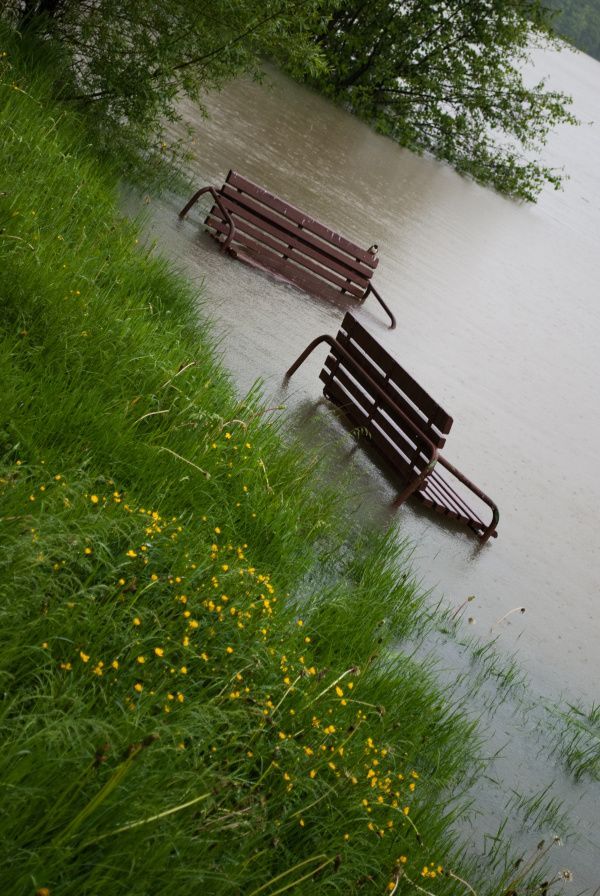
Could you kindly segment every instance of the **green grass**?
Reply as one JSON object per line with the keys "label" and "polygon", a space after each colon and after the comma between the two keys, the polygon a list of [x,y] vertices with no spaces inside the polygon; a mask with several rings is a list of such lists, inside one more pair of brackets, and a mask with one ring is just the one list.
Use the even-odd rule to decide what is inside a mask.
{"label": "green grass", "polygon": [[588,708],[580,703],[576,704],[569,704],[565,707],[548,705],[546,711],[554,723],[555,732],[553,739],[554,754],[558,755],[577,782],[586,777],[600,782],[600,705],[594,703]]}
{"label": "green grass", "polygon": [[0,541],[0,861],[2,896],[128,894],[275,894],[474,892],[458,879],[467,876],[485,893],[503,892],[465,860],[458,870],[451,823],[464,812],[460,786],[478,770],[478,736],[449,689],[441,690],[425,666],[390,648],[427,617],[396,536],[349,533],[345,497],[314,483],[319,461],[280,439],[281,420],[265,410],[256,391],[240,400],[215,356],[210,324],[195,311],[196,296],[165,262],[139,250],[135,226],[117,216],[116,174],[86,146],[86,127],[51,101],[44,70],[32,70],[11,34],[0,32],[1,185],[0,190]]}

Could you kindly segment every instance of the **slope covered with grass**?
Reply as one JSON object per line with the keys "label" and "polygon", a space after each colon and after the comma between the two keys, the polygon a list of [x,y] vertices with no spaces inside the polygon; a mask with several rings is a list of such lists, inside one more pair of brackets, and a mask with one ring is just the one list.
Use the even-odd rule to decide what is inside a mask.
{"label": "slope covered with grass", "polygon": [[316,461],[282,442],[276,424],[255,393],[240,400],[216,358],[209,325],[195,316],[193,291],[164,262],[139,250],[135,227],[116,212],[116,175],[87,147],[85,126],[50,100],[43,65],[28,62],[21,44],[3,32],[0,65],[0,309],[0,746],[0,890],[3,896],[181,894],[375,893],[424,891],[451,895],[466,889],[457,881],[449,827],[459,804],[449,797],[475,763],[473,730],[422,667],[389,647],[417,625],[423,613],[392,536],[353,543],[338,529],[344,499],[312,487]]}

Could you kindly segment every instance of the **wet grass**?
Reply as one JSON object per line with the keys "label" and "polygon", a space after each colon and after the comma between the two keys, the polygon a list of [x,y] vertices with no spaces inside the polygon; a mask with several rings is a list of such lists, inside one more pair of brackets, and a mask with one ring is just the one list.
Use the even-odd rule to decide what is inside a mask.
{"label": "wet grass", "polygon": [[564,707],[547,705],[548,716],[554,721],[554,754],[559,757],[577,782],[587,777],[600,782],[600,705],[593,704],[589,709],[582,704],[568,704]]}
{"label": "wet grass", "polygon": [[[328,489],[321,459],[281,438],[282,416],[264,407],[257,389],[240,400],[217,358],[210,323],[197,315],[197,297],[167,263],[140,250],[136,227],[116,213],[116,173],[86,146],[86,128],[51,101],[46,74],[24,65],[19,44],[2,32],[0,95],[2,185],[0,189],[0,537],[3,547],[0,563],[0,856],[2,895],[48,895],[239,893],[245,896],[332,893],[541,894],[543,853],[516,872],[510,844],[499,836],[482,866],[456,844],[451,830],[471,814],[469,787],[486,772],[464,681],[441,687],[431,667],[401,646],[441,622],[411,578],[408,549],[393,532],[380,536],[353,531],[350,497]],[[494,680],[503,695],[519,692],[519,674],[512,661],[504,664],[492,645],[472,645],[472,687]]]}
{"label": "wet grass", "polygon": [[1,746],[0,860],[3,894],[185,894],[199,891],[233,894],[412,892],[417,885],[441,894],[457,893],[451,823],[463,810],[459,783],[478,760],[475,730],[423,666],[390,646],[411,633],[423,610],[394,537],[359,537],[349,525],[343,496],[310,487],[319,461],[280,439],[280,418],[263,407],[257,391],[239,400],[216,357],[209,323],[196,317],[194,293],[164,262],[139,251],[136,227],[116,214],[116,175],[86,147],[86,129],[51,101],[43,74],[24,69],[16,42],[3,33],[0,84],[2,186],[0,196],[1,326],[0,465],[0,690]]}

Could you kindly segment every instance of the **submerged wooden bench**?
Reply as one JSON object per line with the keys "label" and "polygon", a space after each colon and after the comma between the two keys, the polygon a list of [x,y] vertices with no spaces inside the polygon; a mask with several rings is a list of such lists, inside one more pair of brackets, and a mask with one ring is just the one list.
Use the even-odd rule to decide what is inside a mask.
{"label": "submerged wooden bench", "polygon": [[[284,375],[289,378],[320,343],[327,343],[331,348],[320,375],[324,385],[324,395],[342,409],[352,424],[368,434],[370,442],[401,477],[403,485],[395,504],[400,505],[413,493],[426,505],[467,525],[484,542],[497,535],[499,515],[496,504],[440,454],[453,422],[452,418],[387,352],[351,314],[347,312],[336,338],[326,335],[314,339]],[[465,498],[464,491],[470,492],[491,510],[491,521],[485,523]]]}
{"label": "submerged wooden bench", "polygon": [[362,303],[371,293],[390,317],[390,327],[395,327],[396,319],[370,281],[378,262],[375,247],[364,249],[326,227],[300,210],[230,169],[222,188],[203,187],[194,194],[178,215],[182,219],[203,194],[210,193],[215,203],[204,222],[225,251],[245,262],[273,274],[311,294],[335,301],[342,295],[351,296]]}

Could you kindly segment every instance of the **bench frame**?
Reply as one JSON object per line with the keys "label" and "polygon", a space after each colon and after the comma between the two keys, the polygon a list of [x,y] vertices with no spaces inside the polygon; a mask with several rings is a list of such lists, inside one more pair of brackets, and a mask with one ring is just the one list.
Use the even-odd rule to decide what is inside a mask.
{"label": "bench frame", "polygon": [[351,296],[362,303],[371,293],[389,317],[392,330],[396,325],[395,317],[370,281],[378,262],[376,255],[362,248],[246,178],[231,170],[222,188],[206,186],[198,190],[178,214],[182,220],[201,196],[209,193],[215,203],[204,222],[220,245],[221,250],[253,266],[266,271],[310,293],[334,300],[341,295]]}
{"label": "bench frame", "polygon": [[[387,420],[392,420],[402,444],[406,445],[406,436],[415,445],[421,469],[414,470],[394,502],[394,506],[399,506],[414,494],[427,506],[463,522],[474,532],[482,543],[497,535],[499,512],[495,502],[453,465],[446,460],[440,452],[453,421],[439,406],[440,434],[433,440],[415,421],[415,412],[410,416],[393,398],[390,391],[385,390],[344,346],[340,339],[352,339],[360,350],[362,333],[370,340],[374,338],[347,312],[337,337],[322,335],[313,340],[286,372],[285,379],[289,379],[312,352],[321,344],[328,344],[331,350],[320,376],[325,383],[324,394],[342,408],[350,419],[357,419],[356,411],[360,410],[359,423],[367,428],[370,436],[381,435],[375,428],[375,416],[383,410]],[[341,364],[350,372],[355,383],[365,391],[363,405],[353,402],[351,397],[343,404],[328,393],[328,384],[333,383]],[[487,505],[492,511],[491,523],[486,524],[436,468],[438,464]],[[418,394],[424,395],[432,405],[432,400],[412,378],[396,364],[382,347],[378,346],[377,366],[383,371],[385,383],[390,376],[384,362],[389,358],[390,365],[403,374],[406,382],[415,384],[417,395],[409,395],[409,405],[418,408]],[[364,419],[365,406],[372,403],[368,418]],[[390,455],[380,450],[389,463]],[[401,469],[391,461],[397,471]],[[381,448],[373,441],[374,448]]]}

